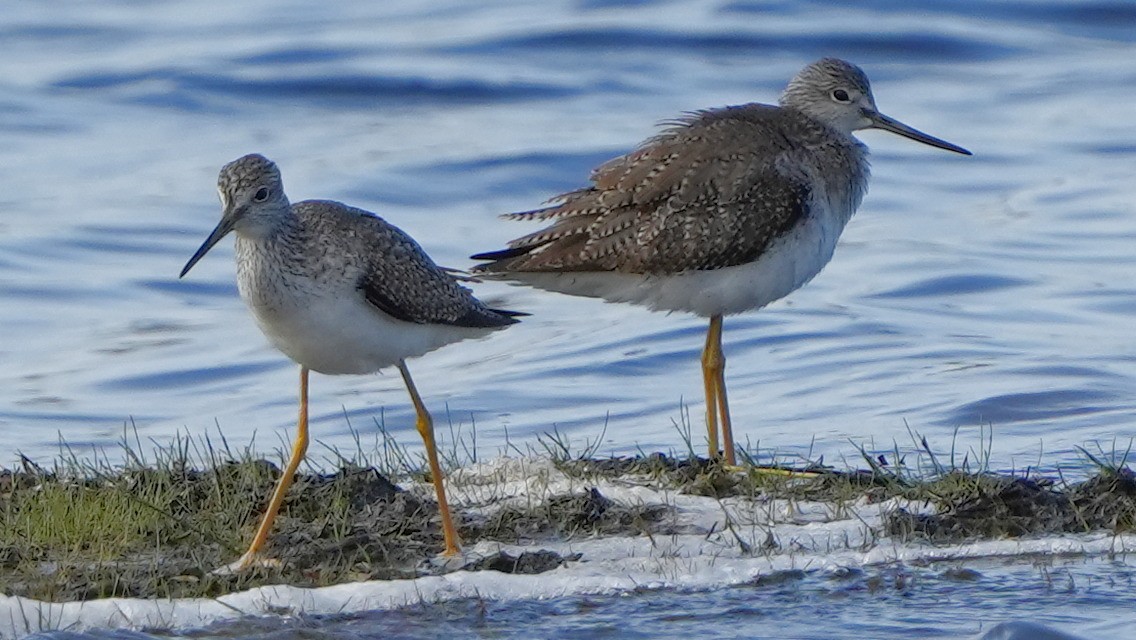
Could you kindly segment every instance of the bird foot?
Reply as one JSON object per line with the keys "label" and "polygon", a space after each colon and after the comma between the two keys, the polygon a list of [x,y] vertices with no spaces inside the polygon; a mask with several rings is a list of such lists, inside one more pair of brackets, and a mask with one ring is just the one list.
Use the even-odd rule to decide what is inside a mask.
{"label": "bird foot", "polygon": [[255,567],[264,568],[276,568],[282,565],[281,560],[274,558],[267,558],[255,553],[246,553],[237,560],[229,564],[217,568],[210,572],[213,575],[221,576],[226,575],[234,575]]}
{"label": "bird foot", "polygon": [[463,550],[442,552],[426,560],[425,563],[432,573],[441,574],[460,570],[472,562],[480,558],[481,554],[474,553],[464,549]]}

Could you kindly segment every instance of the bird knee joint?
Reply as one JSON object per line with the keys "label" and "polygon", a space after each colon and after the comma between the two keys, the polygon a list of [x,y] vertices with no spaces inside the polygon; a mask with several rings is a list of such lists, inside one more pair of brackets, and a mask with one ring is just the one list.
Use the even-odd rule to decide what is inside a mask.
{"label": "bird knee joint", "polygon": [[703,368],[711,370],[717,370],[724,367],[726,360],[725,356],[720,352],[704,352],[702,358]]}
{"label": "bird knee joint", "polygon": [[431,418],[420,416],[416,421],[416,428],[423,438],[431,442],[433,441],[433,424]]}

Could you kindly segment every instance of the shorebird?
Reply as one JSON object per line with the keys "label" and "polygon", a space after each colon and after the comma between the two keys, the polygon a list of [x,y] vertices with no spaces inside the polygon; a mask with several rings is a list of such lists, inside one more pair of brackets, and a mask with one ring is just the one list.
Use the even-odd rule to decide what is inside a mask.
{"label": "shorebird", "polygon": [[417,415],[416,426],[424,442],[442,521],[446,556],[460,553],[459,538],[451,518],[436,450],[432,420],[413,382],[405,360],[461,340],[482,336],[515,323],[520,313],[489,308],[435,263],[410,236],[372,213],[334,201],[312,200],[291,204],[285,194],[279,170],[271,160],[252,153],[227,164],[221,169],[217,184],[223,209],[221,220],[181,271],[181,278],[230,231],[236,232],[237,287],[262,331],[276,348],[300,365],[299,412],[297,434],[288,463],[279,480],[249,548],[228,570],[241,570],[255,564],[308,445],[308,370],[329,374],[365,374],[396,365],[403,379]]}
{"label": "shorebird", "polygon": [[550,206],[503,216],[518,221],[551,221],[551,225],[509,242],[507,249],[473,255],[472,259],[489,260],[473,271],[559,292],[647,306],[653,310],[690,312],[710,319],[702,360],[710,457],[718,457],[718,418],[727,464],[736,464],[721,345],[723,316],[759,308],[792,292],[813,278],[831,258],[839,236],[866,193],[869,175],[866,147],[851,134],[867,127],[889,131],[934,147],[970,156],[968,150],[918,131],[878,111],[866,74],[858,67],[839,59],[825,58],[806,66],[789,82],[777,106],[753,103],[687,113],[633,151],[598,166],[589,177],[592,185],[551,198]]}

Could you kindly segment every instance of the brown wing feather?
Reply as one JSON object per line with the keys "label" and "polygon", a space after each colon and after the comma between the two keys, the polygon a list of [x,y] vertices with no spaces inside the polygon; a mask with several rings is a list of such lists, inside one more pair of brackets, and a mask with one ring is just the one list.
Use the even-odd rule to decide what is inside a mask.
{"label": "brown wing feather", "polygon": [[780,149],[792,148],[778,140],[777,128],[769,125],[769,118],[780,115],[776,107],[754,104],[689,114],[631,153],[609,160],[591,173],[592,186],[557,196],[552,207],[514,216],[555,221],[550,226],[509,243],[510,250],[481,255],[495,261],[477,269],[488,272],[523,271],[616,271],[628,273],[671,273],[693,269],[714,269],[751,262],[777,237],[806,216],[810,195],[803,179],[783,174],[778,168]]}

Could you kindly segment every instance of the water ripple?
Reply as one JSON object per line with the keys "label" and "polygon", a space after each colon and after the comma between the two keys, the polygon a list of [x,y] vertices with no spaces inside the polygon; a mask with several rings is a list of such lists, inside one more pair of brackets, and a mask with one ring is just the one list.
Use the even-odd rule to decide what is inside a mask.
{"label": "water ripple", "polygon": [[[898,33],[849,34],[844,32],[779,34],[773,33],[666,31],[645,28],[629,29],[594,27],[556,30],[531,35],[503,37],[444,48],[447,53],[506,55],[525,52],[540,56],[571,53],[592,57],[604,52],[673,52],[677,50],[697,51],[702,55],[732,54],[741,52],[756,58],[772,53],[782,55],[786,52],[840,51],[847,55],[861,57],[870,56],[885,57],[901,53],[906,60],[944,60],[971,61],[994,60],[1021,52],[1017,49],[984,40],[922,32]],[[750,14],[752,8],[745,5],[729,5],[721,11],[726,14]],[[755,9],[766,13],[764,5]]]}
{"label": "water ripple", "polygon": [[1117,395],[1089,389],[1065,389],[1049,391],[1007,394],[988,397],[959,407],[943,420],[943,424],[971,425],[992,424],[1007,424],[1039,421],[1097,413],[1113,409],[1111,405],[1120,399]]}
{"label": "water ripple", "polygon": [[285,77],[267,78],[261,74],[251,77],[170,69],[159,69],[140,72],[90,72],[53,82],[55,88],[65,90],[112,90],[136,94],[133,100],[142,104],[178,106],[196,106],[201,104],[201,96],[211,94],[257,100],[303,100],[313,104],[349,106],[373,108],[385,104],[415,105],[420,104],[495,104],[522,101],[560,99],[575,95],[579,91],[567,86],[522,81],[498,82],[468,78],[445,79],[432,77],[392,76],[346,72],[293,72]]}
{"label": "water ripple", "polygon": [[870,298],[906,298],[935,297],[993,292],[1001,290],[1026,286],[1033,283],[1028,280],[1010,277],[980,274],[961,274],[927,278],[902,287],[874,294]]}
{"label": "water ripple", "polygon": [[108,391],[183,389],[198,386],[215,386],[220,383],[238,379],[244,379],[262,372],[278,369],[285,364],[279,360],[226,365],[217,365],[199,368],[174,369],[133,376],[109,377],[94,385],[98,390]]}

